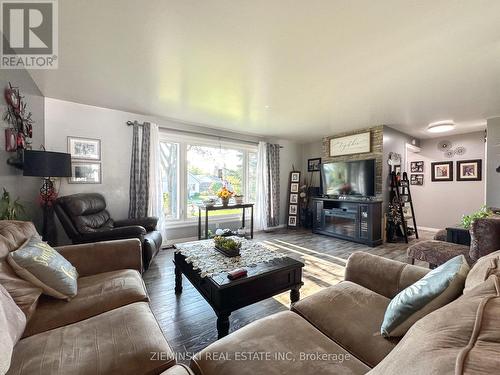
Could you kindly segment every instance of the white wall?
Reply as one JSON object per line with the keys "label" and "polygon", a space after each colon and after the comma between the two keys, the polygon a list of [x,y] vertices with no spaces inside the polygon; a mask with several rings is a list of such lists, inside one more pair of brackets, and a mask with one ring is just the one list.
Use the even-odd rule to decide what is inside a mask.
{"label": "white wall", "polygon": [[[67,136],[75,136],[101,139],[102,147],[102,184],[93,185],[77,184],[68,184],[66,178],[61,181],[60,196],[84,192],[99,192],[104,195],[108,203],[108,208],[112,216],[116,218],[125,218],[128,213],[130,156],[131,152],[132,128],[125,125],[128,120],[149,121],[170,128],[220,136],[236,137],[241,140],[254,141],[264,140],[257,137],[236,133],[231,134],[218,130],[200,126],[121,111],[91,106],[49,98],[45,99],[46,134],[47,150],[67,152]],[[280,222],[284,224],[287,193],[287,183],[292,164],[300,167],[301,159],[301,146],[296,143],[279,139],[271,139],[267,141],[278,143],[284,147],[280,150],[281,192],[281,207]],[[197,228],[192,226],[167,230],[168,239],[194,237],[197,233]],[[66,236],[60,236],[60,242],[67,242]]]}
{"label": "white wall", "polygon": [[302,173],[307,179],[312,181],[312,186],[316,187],[320,187],[320,172],[308,172],[308,159],[321,158],[322,156],[322,139],[314,142],[307,143],[302,145],[302,154],[301,167]]}
{"label": "white wall", "polygon": [[500,166],[500,117],[495,117],[497,118],[488,119],[487,124],[487,193],[486,202],[489,207],[500,207],[500,170],[496,171]]}
{"label": "white wall", "polygon": [[[473,133],[422,140],[420,146],[422,151],[418,153],[408,153],[407,171],[411,170],[409,164],[412,161],[424,160],[424,186],[411,186],[411,190],[418,226],[440,229],[460,222],[462,215],[478,210],[485,202],[485,153],[484,132],[475,132]],[[456,181],[456,160],[483,159],[483,181]],[[454,161],[454,182],[431,182],[431,162],[444,161]],[[439,142],[445,139],[451,141],[454,147],[463,145],[466,149],[466,155],[449,159],[445,157],[443,152],[438,150],[437,146]]]}

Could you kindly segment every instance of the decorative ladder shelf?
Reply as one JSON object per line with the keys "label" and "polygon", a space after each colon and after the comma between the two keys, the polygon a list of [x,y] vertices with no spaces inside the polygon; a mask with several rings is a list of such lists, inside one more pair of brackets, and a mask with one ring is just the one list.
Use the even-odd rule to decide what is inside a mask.
{"label": "decorative ladder shelf", "polygon": [[412,219],[414,232],[416,238],[419,239],[416,220],[410,188],[410,184],[407,173],[404,171],[401,179],[395,172],[391,172],[391,185],[390,183],[391,190],[390,199],[393,204],[397,204],[400,217],[402,218],[401,230],[404,235],[405,241],[408,244],[408,220]]}

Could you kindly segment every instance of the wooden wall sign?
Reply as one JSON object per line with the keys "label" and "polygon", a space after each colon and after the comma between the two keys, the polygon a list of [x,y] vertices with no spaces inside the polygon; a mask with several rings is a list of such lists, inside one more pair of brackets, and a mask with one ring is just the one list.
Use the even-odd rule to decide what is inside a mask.
{"label": "wooden wall sign", "polygon": [[371,152],[370,132],[363,133],[357,134],[330,139],[330,157],[356,154],[367,153]]}

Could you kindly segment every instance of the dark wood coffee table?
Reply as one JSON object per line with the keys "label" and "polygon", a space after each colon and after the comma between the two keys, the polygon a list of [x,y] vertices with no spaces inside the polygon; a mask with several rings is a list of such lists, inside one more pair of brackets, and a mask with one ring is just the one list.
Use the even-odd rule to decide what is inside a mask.
{"label": "dark wood coffee table", "polygon": [[227,273],[222,273],[208,277],[202,278],[199,271],[193,269],[192,265],[186,262],[185,256],[180,253],[175,253],[174,257],[175,271],[175,293],[179,295],[182,291],[182,274],[186,277],[211,306],[217,315],[217,324],[218,338],[222,338],[229,333],[229,316],[233,311],[276,295],[289,290],[291,302],[297,302],[301,296],[299,290],[303,284],[302,279],[302,273],[303,263],[288,257],[275,259],[265,263],[258,264],[254,267],[247,267],[248,275],[232,281],[227,278]]}

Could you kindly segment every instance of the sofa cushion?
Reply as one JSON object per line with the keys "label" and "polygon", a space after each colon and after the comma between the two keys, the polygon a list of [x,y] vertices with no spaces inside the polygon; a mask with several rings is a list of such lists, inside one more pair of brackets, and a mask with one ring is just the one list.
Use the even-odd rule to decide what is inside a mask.
{"label": "sofa cushion", "polygon": [[139,273],[133,270],[119,270],[78,278],[78,293],[75,298],[68,302],[45,296],[41,297],[35,313],[26,328],[24,337],[73,323],[134,302],[147,301],[148,297],[144,283]]}
{"label": "sofa cushion", "polygon": [[324,289],[294,304],[291,309],[302,316],[323,333],[368,365],[372,368],[383,359],[395,346],[399,340],[395,339],[384,339],[379,332],[384,313],[390,301],[389,299],[357,284],[348,281],[344,281],[336,285]]}
{"label": "sofa cushion", "polygon": [[[139,302],[118,308],[85,320],[26,338],[19,341],[13,352],[11,368],[8,374],[77,374],[81,375],[94,374],[149,374],[160,373],[174,364],[173,354],[160,329],[147,303]],[[154,357],[154,353],[160,353]]]}
{"label": "sofa cushion", "polygon": [[500,366],[500,279],[493,274],[487,281],[477,286],[456,300],[424,317],[415,324],[411,328],[392,352],[368,374],[375,375],[400,374],[403,370],[407,374],[497,374]]}
{"label": "sofa cushion", "polygon": [[464,287],[465,280],[470,269],[464,256],[460,255],[450,260],[428,273],[424,277],[402,291],[392,299],[385,313],[381,328],[382,335],[386,337],[396,337],[404,335],[407,331],[415,322],[431,312],[443,306],[452,301],[462,294]]}
{"label": "sofa cushion", "polygon": [[[196,355],[191,362],[191,367],[196,374],[212,375],[299,374],[303,375],[314,374],[365,374],[369,368],[319,331],[299,315],[291,312],[285,311],[264,318],[250,324],[213,343]],[[323,355],[331,355],[326,358],[317,358]],[[305,354],[311,355],[306,359]],[[280,355],[289,355],[281,358]]]}
{"label": "sofa cushion", "polygon": [[10,253],[7,258],[9,264],[19,276],[36,286],[41,288],[45,294],[61,299],[70,299],[76,295],[77,291],[77,282],[78,274],[75,267],[60,254],[50,246],[36,237],[34,237],[19,249]]}
{"label": "sofa cushion", "polygon": [[468,293],[467,292],[483,282],[491,275],[496,275],[500,276],[500,250],[493,253],[487,255],[479,259],[477,263],[473,266],[466,279],[464,293]]}
{"label": "sofa cushion", "polygon": [[0,374],[5,374],[10,366],[13,348],[15,346],[22,334],[26,324],[26,319],[24,314],[15,303],[4,287],[0,285]]}
{"label": "sofa cushion", "polygon": [[0,260],[3,260],[7,256],[9,252],[16,250],[20,247],[29,239],[33,236],[38,234],[32,222],[0,220]]}
{"label": "sofa cushion", "polygon": [[42,290],[31,283],[19,277],[7,262],[7,260],[0,260],[0,284],[4,286],[20,309],[22,310],[28,320],[30,319],[37,305],[40,296],[42,292]]}

